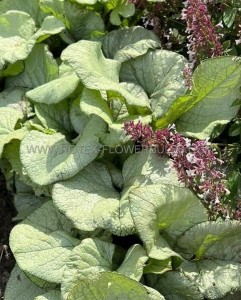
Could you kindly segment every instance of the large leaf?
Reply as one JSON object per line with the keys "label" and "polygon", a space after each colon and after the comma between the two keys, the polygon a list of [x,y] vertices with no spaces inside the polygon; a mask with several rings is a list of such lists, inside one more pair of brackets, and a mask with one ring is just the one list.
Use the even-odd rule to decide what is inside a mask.
{"label": "large leaf", "polygon": [[109,124],[112,124],[113,120],[113,114],[110,107],[108,105],[106,100],[104,100],[99,91],[87,89],[88,88],[84,88],[83,92],[80,99],[80,107],[83,112],[87,115],[90,115],[95,114],[102,118],[103,120]]}
{"label": "large leaf", "polygon": [[84,41],[80,41],[80,42],[73,44],[68,47],[63,51],[61,56],[62,60],[68,62],[75,71],[85,86],[92,89],[103,91],[113,91],[118,93],[124,97],[128,106],[133,106],[140,107],[146,111],[149,107],[149,103],[143,99],[137,99],[129,92],[119,83],[119,75],[120,63],[115,60],[106,59],[103,55],[101,48],[101,44],[96,42]]}
{"label": "large leaf", "polygon": [[74,36],[77,41],[82,39],[87,40],[94,40],[96,37],[101,36],[105,33],[105,26],[103,20],[99,14],[95,12],[89,11],[79,10],[76,6],[76,10],[71,7],[70,6],[68,10],[67,8],[67,16],[69,21],[70,27],[69,29],[72,36]]}
{"label": "large leaf", "polygon": [[31,51],[35,42],[32,38],[35,30],[35,24],[31,17],[26,13],[18,11],[10,11],[0,16],[0,70],[3,70],[9,63],[12,64],[18,61],[26,58]]}
{"label": "large leaf", "polygon": [[[129,139],[125,132],[123,127],[123,123],[128,120],[139,121],[139,115],[135,115],[129,116],[127,110],[125,103],[119,101],[118,96],[108,93],[105,95],[99,91],[84,88],[83,92],[80,98],[80,107],[82,112],[89,116],[93,114],[97,115],[107,122],[109,126],[108,131],[102,139],[102,143],[109,147],[114,147],[125,144]],[[121,83],[122,88],[123,87],[139,100],[148,101],[148,99],[145,93],[142,88],[129,83]],[[149,124],[152,120],[150,115],[142,117],[142,122]]]}
{"label": "large leaf", "polygon": [[170,106],[167,111],[160,119],[156,120],[154,124],[156,128],[165,128],[169,126],[170,124],[174,124],[174,122],[186,112],[194,106],[196,102],[196,97],[189,94],[187,94],[179,97],[175,100],[174,100]]}
{"label": "large leaf", "polygon": [[77,88],[79,84],[79,79],[75,74],[71,74],[71,75],[66,76],[59,78],[58,78],[47,83],[39,86],[32,90],[28,92],[27,92],[26,96],[31,100],[38,103],[52,104],[56,104],[72,95]]}
{"label": "large leaf", "polygon": [[69,233],[74,233],[72,225],[67,219],[58,212],[50,201],[49,201],[31,215],[23,222],[13,228],[10,237],[10,245],[17,262],[21,269],[33,275],[50,282],[59,283],[62,281],[62,274],[66,263],[73,248],[78,245],[80,241],[72,237]]}
{"label": "large leaf", "polygon": [[27,173],[32,181],[40,185],[46,185],[65,179],[70,178],[96,158],[99,152],[100,147],[99,140],[99,134],[105,132],[105,125],[102,120],[97,117],[93,117],[88,123],[79,137],[76,145],[70,143],[66,140],[65,136],[59,133],[49,135],[36,131],[31,131],[23,140],[21,144],[20,153],[21,161]]}
{"label": "large leaf", "polygon": [[98,227],[107,229],[113,232],[121,234],[128,234],[133,232],[134,228],[132,220],[129,215],[125,202],[120,202],[120,195],[113,187],[110,174],[105,166],[99,163],[93,163],[81,171],[74,177],[62,182],[55,184],[53,188],[53,196],[54,202],[60,210],[63,213],[72,220],[76,228],[86,231],[92,231]]}
{"label": "large leaf", "polygon": [[194,88],[192,94],[193,98],[190,99],[192,108],[189,107],[187,112],[180,117],[176,122],[177,130],[187,135],[195,137],[200,139],[204,139],[208,137],[216,126],[226,124],[237,114],[239,107],[236,106],[232,107],[232,105],[235,100],[240,98],[241,74],[241,67],[240,60],[233,57],[220,57],[218,58],[209,59],[204,61],[199,65],[194,73]]}
{"label": "large leaf", "polygon": [[51,105],[43,104],[36,104],[35,107],[35,111],[36,115],[46,129],[53,129],[60,132],[65,133],[70,133],[72,129],[72,126],[70,121],[69,112],[70,107],[69,106],[69,102],[70,101],[66,100],[59,103]]}
{"label": "large leaf", "polygon": [[[131,208],[132,215],[135,221],[135,223],[141,235],[146,236],[148,242],[152,240],[152,233],[162,231],[174,238],[179,236],[189,228],[196,224],[203,222],[207,220],[207,213],[197,197],[188,188],[173,185],[171,182],[164,182],[165,184],[157,184],[133,190],[130,196]],[[185,214],[185,218],[181,217]]]}
{"label": "large leaf", "polygon": [[[83,41],[79,42],[69,46],[63,51],[61,56],[62,60],[67,62],[75,70],[77,74],[83,82],[87,87],[99,90],[108,90],[109,88],[108,83],[112,84],[116,86],[118,82],[118,73],[120,65],[117,61],[106,59],[103,55],[101,51],[101,44],[97,42]],[[78,53],[78,55],[75,54]]]}
{"label": "large leaf", "polygon": [[106,271],[111,271],[116,269],[118,265],[118,260],[115,259],[116,253],[116,247],[114,244],[99,240],[100,239],[92,239],[88,238],[83,240],[80,245],[74,248],[66,264],[66,267],[63,276],[63,281],[61,287],[61,291],[64,299],[67,299],[69,294],[76,284],[78,284],[78,281],[82,279],[94,276],[96,273]]}
{"label": "large leaf", "polygon": [[58,66],[52,55],[48,50],[47,45],[41,44],[35,45],[27,59],[24,62],[24,71],[20,74],[16,76],[6,79],[6,87],[20,87],[30,89],[37,87],[48,82],[57,78],[58,74]]}
{"label": "large leaf", "polygon": [[137,281],[139,281],[141,278],[143,274],[143,269],[145,264],[148,259],[146,252],[143,247],[137,244],[134,244],[128,251],[126,255],[125,259],[121,265],[117,270],[117,272],[129,277]]}
{"label": "large leaf", "polygon": [[220,259],[234,261],[239,262],[241,258],[241,243],[239,238],[241,234],[241,226],[239,222],[235,221],[226,222],[219,221],[221,222],[205,222],[194,226],[187,231],[186,231],[184,235],[180,237],[178,241],[178,245],[183,253],[186,254],[189,259],[194,256],[198,259],[205,258]]}
{"label": "large leaf", "polygon": [[12,271],[5,291],[4,299],[7,300],[22,300],[33,299],[40,294],[46,292],[46,289],[38,287],[38,286],[33,283],[17,265],[16,265]]}
{"label": "large leaf", "polygon": [[[124,117],[128,117],[128,110],[125,104],[120,99],[119,95],[115,93],[109,92],[106,93],[86,88],[84,88],[83,92],[80,98],[80,107],[83,112],[88,115],[95,114],[99,116],[108,123],[110,130],[117,131],[122,129],[122,133],[124,133],[123,127]],[[120,86],[129,92],[139,100],[144,102],[148,102],[148,98],[144,90],[139,86],[134,85],[130,83],[121,83]],[[146,123],[151,122],[151,116],[144,116],[142,120],[144,123],[148,117],[149,121]],[[129,117],[133,119],[139,117],[135,115],[133,116]]]}
{"label": "large leaf", "polygon": [[7,12],[12,10],[21,11],[22,11],[29,14],[35,21],[36,24],[39,25],[44,17],[44,15],[39,8],[39,1],[37,0],[24,0],[26,1],[18,0],[4,0],[0,1],[0,11],[3,12]]}
{"label": "large leaf", "polygon": [[64,23],[70,34],[71,35],[66,37],[72,42],[82,39],[91,39],[96,36],[104,34],[105,29],[104,27],[104,23],[102,19],[98,13],[81,9],[79,6],[74,3],[68,1],[56,0],[40,0],[40,7],[44,12],[53,14],[57,18]]}
{"label": "large leaf", "polygon": [[41,28],[35,33],[34,33],[36,29],[34,21],[27,13],[19,11],[8,11],[8,12],[0,16],[0,75],[2,76],[15,75],[23,71],[23,65],[21,61],[27,58],[31,51],[36,41],[40,41],[47,38],[51,35],[61,32],[64,28],[63,24],[58,20],[53,17],[47,17],[44,21]]}
{"label": "large leaf", "polygon": [[42,24],[40,29],[35,33],[34,37],[36,40],[36,42],[40,42],[46,39],[52,35],[58,34],[58,33],[62,32],[65,28],[64,24],[59,20],[56,18],[52,16],[47,16],[44,20]]}
{"label": "large leaf", "polygon": [[20,130],[15,130],[15,127],[19,119],[23,118],[23,115],[21,111],[8,107],[0,107],[0,157],[1,157],[5,145],[11,141],[13,139],[22,139],[26,133],[24,130],[18,129]]}
{"label": "large leaf", "polygon": [[187,229],[194,225],[207,220],[207,213],[197,197],[189,190],[187,188],[174,185],[170,183],[152,185],[133,190],[130,195],[131,213],[135,224],[141,238],[146,246],[149,256],[155,259],[164,260],[170,257],[173,257],[173,263],[177,266],[180,262],[178,255],[173,252],[165,240],[159,236],[159,231],[163,232],[173,239],[179,236]]}
{"label": "large leaf", "polygon": [[107,58],[114,59],[123,62],[130,59],[133,59],[146,53],[149,49],[153,49],[157,48],[161,46],[160,42],[157,36],[151,31],[147,30],[139,26],[134,27],[118,29],[110,32],[104,37],[103,42],[102,48],[104,53]]}
{"label": "large leaf", "polygon": [[180,272],[174,271],[170,271],[160,276],[154,275],[147,275],[147,284],[158,291],[163,294],[166,300],[200,300],[204,299],[198,288],[193,281],[186,276]]}
{"label": "large leaf", "polygon": [[62,0],[40,0],[39,2],[39,6],[42,11],[49,14],[53,14],[56,17],[62,21],[66,20],[65,19],[64,14],[64,1]]}
{"label": "large leaf", "polygon": [[91,164],[81,171],[74,177],[66,181],[60,182],[54,185],[53,190],[53,196],[54,202],[62,213],[72,220],[74,224],[78,229],[86,231],[91,231],[97,228],[104,228],[118,235],[127,235],[135,232],[135,228],[133,222],[129,209],[129,200],[128,196],[131,190],[140,186],[144,186],[156,182],[166,182],[170,181],[170,174],[168,174],[162,169],[168,166],[167,162],[154,154],[147,152],[138,153],[130,157],[125,163],[123,170],[124,186],[121,194],[114,189],[111,176],[105,165],[98,163]]}
{"label": "large leaf", "polygon": [[145,151],[135,153],[126,160],[122,172],[125,185],[122,194],[133,189],[140,188],[144,187],[148,185],[161,184],[171,184],[179,186],[180,185],[175,171],[171,166],[171,160],[160,156],[156,153],[148,150],[143,150]]}
{"label": "large leaf", "polygon": [[204,260],[193,262],[188,262],[183,265],[183,273],[198,287],[200,291],[206,299],[227,299],[228,294],[231,296],[238,291],[240,296],[241,292],[241,267],[239,262],[226,261],[218,260]]}
{"label": "large leaf", "polygon": [[[151,273],[152,274],[162,274],[168,271],[172,270],[173,266],[176,267],[173,263],[174,262],[175,262],[177,266],[179,262],[175,257],[173,252],[167,259],[163,260],[161,260],[150,258],[149,259],[144,269],[144,273],[147,274]],[[173,258],[175,259],[172,259]]]}
{"label": "large leaf", "polygon": [[37,210],[27,218],[26,218],[24,222],[23,222],[18,225],[26,224],[33,225],[31,226],[36,226],[36,228],[41,228],[43,233],[50,233],[58,230],[62,230],[66,232],[68,234],[73,235],[76,231],[73,226],[72,222],[69,220],[59,212],[53,204],[52,201],[47,201],[42,207]]}
{"label": "large leaf", "polygon": [[144,286],[129,278],[123,275],[115,273],[106,272],[102,272],[93,277],[86,279],[80,280],[77,285],[73,288],[67,300],[76,300],[74,299],[83,300],[109,300],[114,299],[137,300],[150,300],[148,293]]}
{"label": "large leaf", "polygon": [[142,87],[145,91],[150,99],[150,103],[155,117],[158,118],[162,116],[168,109],[175,99],[186,91],[182,70],[186,64],[186,60],[183,56],[173,52],[165,50],[150,50],[144,55],[123,63],[121,67],[120,77],[121,81],[133,83]]}

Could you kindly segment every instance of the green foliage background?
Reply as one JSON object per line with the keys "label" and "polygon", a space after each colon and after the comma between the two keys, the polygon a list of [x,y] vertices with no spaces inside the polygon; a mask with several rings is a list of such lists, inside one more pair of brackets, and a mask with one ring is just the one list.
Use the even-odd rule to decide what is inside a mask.
{"label": "green foliage background", "polygon": [[[233,145],[228,148],[230,159],[229,182],[233,201],[237,201],[239,190],[239,178],[238,151],[231,150],[240,135],[239,104],[241,81],[241,64],[238,47],[234,46],[233,36],[228,37],[226,55],[202,61],[193,73],[193,90],[188,90],[182,71],[188,62],[185,57],[183,25],[177,26],[174,33],[178,38],[171,52],[161,36],[141,26],[140,16],[147,15],[152,6],[151,2],[161,2],[164,6],[165,1],[149,1],[146,10],[136,9],[132,2],[117,0],[110,1],[16,0],[1,0],[0,5],[0,147],[1,169],[5,176],[7,185],[14,195],[14,203],[18,213],[16,220],[20,222],[13,229],[10,238],[10,245],[17,262],[10,279],[5,294],[5,300],[34,300],[153,299],[240,299],[241,290],[240,241],[241,226],[239,221],[209,220],[207,211],[193,192],[180,183],[169,159],[146,150],[134,153],[134,144],[124,132],[123,123],[129,120],[139,120],[156,128],[164,128],[173,123],[183,135],[199,139],[214,138],[227,131],[225,143]],[[215,19],[224,18],[225,30],[234,26],[240,7],[237,1],[220,14],[214,15]],[[165,26],[176,21],[177,15],[166,15],[168,20]]]}

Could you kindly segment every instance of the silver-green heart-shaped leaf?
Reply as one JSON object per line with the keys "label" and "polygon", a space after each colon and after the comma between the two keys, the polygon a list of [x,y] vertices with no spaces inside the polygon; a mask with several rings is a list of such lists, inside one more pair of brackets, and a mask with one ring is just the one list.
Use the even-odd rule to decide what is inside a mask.
{"label": "silver-green heart-shaped leaf", "polygon": [[51,201],[49,201],[29,216],[21,223],[15,226],[12,231],[10,237],[10,245],[17,262],[21,269],[44,280],[55,283],[61,283],[63,271],[72,249],[81,242],[70,235],[75,233],[72,224],[64,216],[60,214]]}
{"label": "silver-green heart-shaped leaf", "polygon": [[118,29],[119,30],[114,30],[110,32],[104,37],[103,42],[102,48],[104,53],[107,58],[114,59],[123,62],[130,59],[133,59],[139,56],[143,55],[150,49],[160,48],[161,46],[159,38],[151,31],[139,26],[134,27]]}

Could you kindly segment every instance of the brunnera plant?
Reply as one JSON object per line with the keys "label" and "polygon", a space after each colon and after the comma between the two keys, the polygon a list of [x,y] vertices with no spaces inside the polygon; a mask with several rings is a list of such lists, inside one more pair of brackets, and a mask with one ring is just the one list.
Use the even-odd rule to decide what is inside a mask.
{"label": "brunnera plant", "polygon": [[[38,1],[2,0],[0,4],[0,71],[1,78],[0,109],[0,145],[1,169],[5,176],[7,184],[14,194],[14,203],[18,213],[15,221],[20,221],[11,231],[10,246],[17,261],[5,293],[5,300],[49,300],[138,299],[239,299],[241,270],[240,263],[241,243],[239,239],[241,228],[240,221],[227,219],[228,210],[210,219],[210,208],[199,200],[203,193],[212,205],[225,205],[222,198],[228,197],[227,177],[220,165],[221,161],[212,150],[212,137],[209,144],[205,140],[221,127],[225,126],[238,114],[239,106],[232,105],[240,98],[241,64],[239,57],[225,56],[205,60],[195,69],[192,79],[192,90],[187,87],[185,73],[187,59],[180,54],[163,49],[160,39],[151,31],[139,26],[128,27],[129,17],[134,16],[134,6],[125,1],[79,1],[44,0]],[[160,155],[156,148],[146,146],[160,145],[164,140],[167,155]],[[184,171],[194,182],[181,180]],[[213,169],[207,170],[207,158],[212,159]],[[132,135],[141,128],[141,137]],[[166,129],[175,122],[176,129]],[[208,189],[208,184],[212,184],[213,190]]]}

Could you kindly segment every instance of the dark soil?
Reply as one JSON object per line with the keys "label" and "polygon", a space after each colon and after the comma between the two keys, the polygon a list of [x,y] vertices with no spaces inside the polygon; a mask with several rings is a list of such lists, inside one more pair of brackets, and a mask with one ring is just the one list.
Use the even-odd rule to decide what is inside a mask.
{"label": "dark soil", "polygon": [[9,235],[12,228],[14,224],[13,225],[12,219],[15,214],[15,210],[12,201],[11,195],[7,192],[4,179],[0,173],[0,299],[2,300],[3,298],[5,288],[12,269],[14,267],[15,261],[13,256],[9,248]]}

